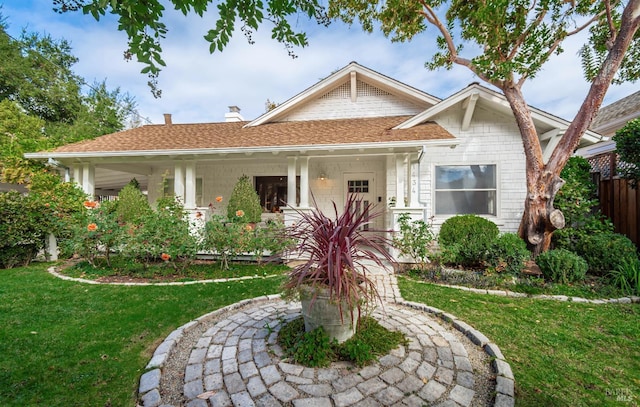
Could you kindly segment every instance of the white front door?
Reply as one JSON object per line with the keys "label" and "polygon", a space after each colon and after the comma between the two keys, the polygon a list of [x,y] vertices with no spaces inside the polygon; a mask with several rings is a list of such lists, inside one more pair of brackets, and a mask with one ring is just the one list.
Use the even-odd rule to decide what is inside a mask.
{"label": "white front door", "polygon": [[[355,209],[358,214],[370,203],[375,205],[375,192],[374,173],[344,173],[345,197],[345,202],[348,195],[355,194],[362,199],[362,204]],[[363,230],[368,230],[370,225],[366,225]],[[380,221],[377,218],[374,222]]]}

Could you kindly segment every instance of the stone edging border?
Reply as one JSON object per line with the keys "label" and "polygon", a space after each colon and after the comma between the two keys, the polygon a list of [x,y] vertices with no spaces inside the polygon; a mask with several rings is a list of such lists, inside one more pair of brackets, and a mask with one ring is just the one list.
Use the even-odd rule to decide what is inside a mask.
{"label": "stone edging border", "polygon": [[537,295],[533,295],[505,290],[498,290],[480,289],[463,286],[433,283],[434,282],[416,280],[403,277],[411,281],[422,284],[430,284],[442,287],[450,288],[480,294],[492,295],[517,298],[525,298],[551,300],[599,305],[603,304],[618,303],[624,303],[628,304],[633,303],[640,303],[640,297],[636,296],[631,296],[618,298],[602,299],[588,299],[580,297],[567,296],[563,295],[547,295],[541,294]]}
{"label": "stone edging border", "polygon": [[48,268],[48,272],[54,276],[63,280],[95,285],[108,285],[131,286],[178,286],[213,283],[221,283],[257,279],[263,279],[279,277],[281,275],[255,276],[247,276],[231,278],[215,279],[198,280],[179,282],[153,282],[149,283],[139,282],[102,282],[94,280],[70,277],[60,273],[56,270],[56,266]]}
{"label": "stone edging border", "polygon": [[423,304],[404,300],[399,300],[397,303],[417,310],[432,314],[446,322],[451,323],[453,327],[467,337],[470,341],[484,350],[491,360],[491,366],[496,374],[495,407],[513,407],[515,404],[515,379],[513,373],[509,364],[502,353],[497,344],[493,343],[483,334],[452,314],[443,311],[437,308]]}
{"label": "stone edging border", "polygon": [[[437,308],[418,303],[401,300],[395,303],[421,311],[429,313],[447,322],[451,323],[453,327],[469,338],[474,344],[482,348],[492,360],[491,365],[496,375],[496,394],[494,407],[513,407],[515,403],[515,380],[510,366],[497,345],[489,340],[485,335],[456,317]],[[151,359],[145,368],[146,372],[140,378],[138,394],[144,407],[159,406],[161,401],[160,391],[159,393],[162,370],[171,352],[179,341],[189,330],[194,328],[205,320],[249,304],[280,299],[280,293],[243,300],[204,315],[181,326],[168,335],[165,339],[156,349]]]}
{"label": "stone edging border", "polygon": [[165,339],[156,349],[151,359],[145,367],[146,372],[141,376],[139,385],[138,394],[142,402],[143,407],[160,406],[161,398],[159,390],[162,370],[171,352],[176,346],[178,342],[187,332],[206,320],[235,309],[237,309],[249,304],[280,299],[280,294],[274,294],[239,301],[206,314],[181,326],[168,335]]}
{"label": "stone edging border", "polygon": [[[485,294],[509,297],[553,300],[580,303],[597,304],[595,305],[614,303],[640,303],[640,297],[636,296],[631,296],[618,298],[602,299],[588,299],[580,297],[567,296],[563,295],[533,295],[505,290],[500,290],[478,289],[469,287],[453,285],[441,284],[430,282],[420,281],[403,277],[417,283],[426,284],[431,284],[443,287],[461,290],[479,294]],[[248,276],[232,278],[214,279],[188,281],[180,282],[158,282],[150,283],[128,282],[102,282],[79,278],[70,277],[60,273],[56,269],[56,265],[48,269],[49,273],[56,277],[66,281],[71,281],[88,284],[99,285],[142,286],[178,286],[199,284],[231,282],[254,279],[258,278],[263,279],[279,277],[281,275],[257,276]]]}

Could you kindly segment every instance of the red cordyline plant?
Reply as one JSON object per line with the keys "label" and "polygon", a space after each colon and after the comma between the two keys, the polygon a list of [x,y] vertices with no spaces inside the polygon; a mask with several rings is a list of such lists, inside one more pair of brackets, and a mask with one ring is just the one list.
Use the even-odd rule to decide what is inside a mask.
{"label": "red cordyline plant", "polygon": [[343,213],[339,215],[335,201],[333,205],[335,218],[331,219],[315,207],[310,212],[296,211],[299,217],[295,224],[288,228],[288,234],[295,242],[293,250],[301,257],[302,263],[292,269],[284,286],[285,291],[298,291],[307,287],[313,292],[313,301],[317,295],[318,289],[327,288],[331,299],[337,300],[341,311],[343,301],[348,306],[351,313],[356,309],[361,312],[361,306],[366,302],[380,298],[374,281],[369,278],[368,268],[372,263],[386,269],[389,264],[385,260],[394,265],[395,261],[385,248],[390,242],[383,234],[364,228],[383,213],[373,210],[373,204],[365,204],[362,198],[350,193],[346,201]]}

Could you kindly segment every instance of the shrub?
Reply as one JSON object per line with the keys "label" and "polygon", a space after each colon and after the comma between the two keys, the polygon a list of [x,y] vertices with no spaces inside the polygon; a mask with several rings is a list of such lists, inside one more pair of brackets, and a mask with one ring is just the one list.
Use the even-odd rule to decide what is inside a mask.
{"label": "shrub", "polygon": [[112,250],[120,247],[123,243],[123,229],[118,222],[116,210],[117,201],[106,201],[99,204],[91,201],[86,201],[87,209],[84,221],[74,225],[73,235],[64,241],[63,245],[68,253],[78,254],[95,267],[95,259],[99,256],[104,255],[108,266],[111,266],[110,259],[110,255]]}
{"label": "shrub", "polygon": [[621,288],[626,295],[633,295],[640,296],[640,260],[637,259],[632,261],[627,261],[621,262],[615,270],[610,271],[609,275],[614,285]]}
{"label": "shrub", "polygon": [[261,221],[262,208],[260,204],[260,199],[247,175],[243,175],[238,180],[231,194],[227,207],[227,215],[228,219],[234,222],[240,222],[257,223]]}
{"label": "shrub", "polygon": [[269,251],[270,257],[275,258],[281,255],[286,249],[292,245],[293,241],[287,237],[284,222],[280,219],[268,219],[265,225],[255,229],[253,241],[250,245],[251,247],[251,251],[256,257],[258,263],[260,263],[265,253]]}
{"label": "shrub", "polygon": [[277,341],[286,355],[290,357],[296,362],[308,367],[325,366],[334,361],[339,360],[350,361],[359,366],[363,366],[372,362],[378,357],[386,354],[401,345],[406,345],[408,342],[404,334],[398,331],[391,331],[383,327],[373,317],[362,317],[355,336],[342,343],[331,341],[322,327],[316,329],[310,332],[306,332],[303,318],[299,317],[284,324],[278,334]]}
{"label": "shrub", "polygon": [[474,215],[460,215],[449,218],[445,221],[441,227],[438,239],[443,251],[443,258],[450,260],[450,262],[463,266],[473,266],[480,265],[487,257],[488,251],[499,233],[497,226],[492,222],[484,218]]}
{"label": "shrub", "polygon": [[46,229],[48,233],[53,233],[60,242],[72,235],[72,230],[77,225],[84,222],[85,210],[83,203],[86,199],[86,194],[77,184],[69,182],[62,182],[57,173],[51,173],[47,171],[44,171],[32,174],[29,189],[28,199],[34,202],[36,209],[43,215],[39,220],[42,228]]}
{"label": "shrub", "polygon": [[420,269],[424,270],[429,261],[428,257],[430,253],[429,246],[434,239],[434,236],[430,225],[422,220],[412,221],[409,213],[401,213],[398,218],[398,223],[400,228],[399,232],[394,232],[393,244],[400,252],[403,256],[408,256],[419,264]]}
{"label": "shrub", "polygon": [[203,240],[203,248],[219,256],[221,268],[225,270],[229,269],[229,260],[241,253],[248,252],[251,250],[252,246],[251,242],[254,236],[254,230],[248,229],[246,224],[230,222],[219,215],[215,215],[205,224]]}
{"label": "shrub", "polygon": [[137,219],[138,224],[126,224],[126,243],[123,250],[123,254],[141,263],[147,268],[151,262],[162,260],[175,269],[185,268],[196,256],[198,249],[198,238],[190,233],[190,225],[181,203],[170,197],[158,199],[156,211],[150,211]]}
{"label": "shrub", "polygon": [[142,218],[150,214],[152,210],[147,197],[141,191],[137,185],[137,182],[131,182],[121,189],[118,195],[117,214],[120,222],[138,224]]}
{"label": "shrub", "polygon": [[28,265],[35,255],[44,245],[44,238],[47,233],[47,228],[43,226],[44,216],[44,211],[30,198],[15,191],[0,193],[0,237],[0,267],[5,268],[10,268],[18,266]]}
{"label": "shrub", "polygon": [[526,261],[530,259],[531,255],[524,241],[516,233],[506,233],[499,236],[490,247],[487,259],[487,264],[489,267],[489,271],[502,272],[518,275],[525,267]]}
{"label": "shrub", "polygon": [[578,254],[586,260],[588,264],[590,273],[596,275],[605,276],[610,270],[616,270],[618,266],[626,262],[631,262],[637,260],[637,253],[636,248],[632,241],[623,235],[615,233],[598,233],[582,238],[579,243]]}
{"label": "shrub", "polygon": [[536,258],[536,262],[540,268],[546,280],[566,284],[572,282],[578,282],[583,280],[587,271],[588,266],[586,261],[582,258],[574,253],[564,249],[554,249],[542,253]]}
{"label": "shrub", "polygon": [[616,149],[620,156],[621,163],[618,166],[618,171],[622,177],[628,179],[632,188],[636,190],[640,176],[640,118],[630,121],[623,127],[617,131],[613,138],[616,143]]}

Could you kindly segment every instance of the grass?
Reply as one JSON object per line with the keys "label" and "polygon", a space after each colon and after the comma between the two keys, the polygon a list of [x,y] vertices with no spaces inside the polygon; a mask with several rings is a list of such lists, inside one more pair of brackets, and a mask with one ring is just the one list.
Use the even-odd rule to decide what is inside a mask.
{"label": "grass", "polygon": [[222,270],[219,262],[194,262],[178,273],[170,264],[162,262],[150,265],[146,270],[142,264],[133,262],[121,256],[113,256],[111,260],[111,267],[107,267],[105,259],[101,258],[96,259],[96,268],[86,261],[82,261],[61,271],[70,277],[90,279],[94,280],[106,277],[132,277],[144,279],[151,281],[189,281],[207,279],[220,279],[250,276],[266,276],[281,275],[290,269],[286,265],[274,263],[264,263],[260,265],[253,263],[230,263],[228,270]]}
{"label": "grass", "polygon": [[640,400],[640,306],[636,304],[593,305],[556,301],[481,295],[400,278],[399,283],[402,294],[406,300],[424,303],[451,313],[481,331],[499,346],[513,369],[516,381],[516,406],[637,406]]}
{"label": "grass", "polygon": [[90,285],[59,280],[45,272],[49,264],[37,264],[29,267],[0,271],[0,382],[0,406],[134,406],[139,378],[155,347],[174,329],[203,314],[243,299],[278,292],[282,278],[259,279],[224,283],[166,287],[131,287],[100,285]]}
{"label": "grass", "polygon": [[[139,378],[155,347],[173,330],[196,317],[242,299],[278,292],[283,277],[220,283],[165,287],[133,287],[84,284],[59,280],[45,272],[49,264],[37,264],[30,267],[0,271],[0,406],[135,406]],[[516,405],[523,406],[638,406],[640,394],[640,305],[620,304],[598,305],[481,295],[413,281],[401,278],[399,283],[404,299],[426,303],[452,313],[481,331],[498,344],[511,365],[516,378]]]}

